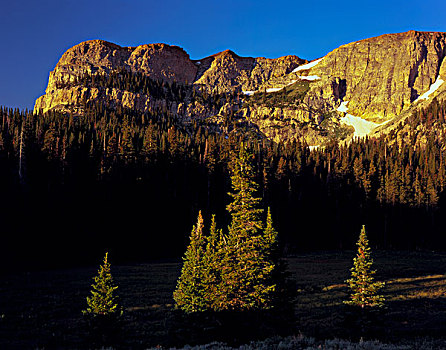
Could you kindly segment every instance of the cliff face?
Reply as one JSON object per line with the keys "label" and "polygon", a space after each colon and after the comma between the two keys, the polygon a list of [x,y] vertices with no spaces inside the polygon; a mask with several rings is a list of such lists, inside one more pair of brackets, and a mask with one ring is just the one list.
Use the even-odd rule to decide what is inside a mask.
{"label": "cliff face", "polygon": [[348,44],[340,47],[327,55],[320,63],[310,70],[310,74],[319,75],[323,83],[320,89],[324,91],[333,84],[328,80],[335,76],[343,85],[344,95],[339,97],[348,102],[349,113],[375,120],[387,120],[399,114],[404,110],[410,107],[417,98],[429,89],[439,76],[446,81],[446,33],[436,33],[412,32],[385,35]]}
{"label": "cliff face", "polygon": [[185,51],[179,47],[162,44],[156,44],[142,45],[135,48],[123,47],[107,42],[99,40],[94,40],[81,43],[68,50],[59,61],[54,69],[50,74],[48,86],[44,95],[37,99],[34,110],[43,113],[53,109],[66,110],[69,105],[71,110],[77,110],[80,99],[87,97],[87,102],[100,97],[106,100],[113,99],[121,95],[127,96],[126,101],[115,101],[126,105],[124,107],[135,108],[145,112],[145,106],[151,104],[147,101],[143,102],[142,99],[150,100],[150,96],[142,96],[123,92],[121,94],[114,92],[111,97],[107,91],[101,92],[76,86],[57,87],[61,85],[68,85],[84,74],[106,74],[112,71],[123,70],[141,73],[155,80],[199,85],[209,93],[220,93],[238,90],[256,90],[263,85],[269,86],[269,82],[279,79],[299,65],[306,62],[296,56],[286,56],[278,59],[250,58],[240,57],[228,50],[198,61],[193,61]]}
{"label": "cliff face", "polygon": [[[196,101],[186,100],[176,103],[157,100],[152,96],[105,86],[100,87],[84,86],[75,83],[81,75],[108,74],[121,70],[142,74],[154,80],[179,83],[190,87],[194,86],[209,94],[229,92],[240,94],[246,103],[231,107],[231,113],[255,123],[264,134],[278,141],[282,140],[304,138],[310,145],[323,144],[331,129],[337,136],[341,127],[343,137],[358,127],[345,117],[346,113],[378,124],[395,120],[415,108],[429,104],[433,96],[446,96],[446,60],[446,33],[411,32],[385,35],[352,43],[339,47],[321,59],[309,63],[296,56],[287,56],[275,59],[241,57],[229,50],[195,61],[181,48],[163,44],[142,45],[137,47],[123,47],[100,40],[88,41],[75,46],[66,52],[51,73],[45,94],[36,101],[35,112],[46,112],[52,110],[68,111],[82,114],[82,104],[98,101],[114,106],[119,105],[142,112],[161,106],[188,120],[195,117],[202,118],[224,114],[228,109],[228,105],[222,110],[210,109]],[[274,96],[271,102],[264,102]]]}
{"label": "cliff face", "polygon": [[240,89],[244,91],[254,91],[276,86],[285,86],[283,82],[284,78],[289,73],[297,67],[308,62],[296,56],[286,56],[275,59],[241,57],[229,50],[227,50],[199,61],[199,70],[194,84],[202,85],[210,92],[225,92]]}
{"label": "cliff face", "polygon": [[[37,99],[34,110],[44,113],[52,109],[61,110],[77,110],[81,101],[91,102],[99,97],[106,100],[112,100],[127,107],[143,110],[145,105],[149,105],[147,97],[141,96],[124,91],[114,91],[110,89],[99,91],[97,89],[85,88],[81,86],[70,86],[69,83],[73,82],[84,74],[106,74],[120,69],[144,74],[155,80],[174,81],[185,84],[194,81],[198,69],[187,53],[179,47],[162,44],[156,44],[142,45],[135,48],[123,47],[101,40],[94,40],[81,43],[65,52],[50,75],[48,85],[44,95]],[[62,84],[63,88],[57,87]]]}

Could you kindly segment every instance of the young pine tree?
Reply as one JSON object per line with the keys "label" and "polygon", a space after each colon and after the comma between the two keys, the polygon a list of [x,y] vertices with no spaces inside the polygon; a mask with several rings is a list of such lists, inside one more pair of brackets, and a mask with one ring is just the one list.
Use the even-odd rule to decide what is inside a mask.
{"label": "young pine tree", "polygon": [[363,226],[357,243],[358,251],[356,256],[354,259],[354,264],[351,270],[351,278],[346,281],[351,289],[350,301],[345,301],[345,304],[361,307],[363,309],[373,307],[382,307],[384,304],[384,297],[377,292],[385,285],[381,282],[375,282],[373,275],[377,272],[371,269],[373,262],[370,253],[370,249],[364,225]]}
{"label": "young pine tree", "polygon": [[206,287],[205,289],[204,278],[206,266],[204,264],[205,242],[205,238],[203,234],[203,219],[200,210],[198,217],[196,227],[194,224],[190,238],[190,243],[183,258],[183,266],[180,277],[173,295],[176,305],[176,307],[188,313],[198,312],[206,310],[208,306],[205,299]]}
{"label": "young pine tree", "polygon": [[278,240],[278,232],[274,229],[273,224],[270,207],[268,207],[267,214],[266,225],[263,236],[265,253],[269,255],[273,261],[278,262],[280,257],[279,253]]}
{"label": "young pine tree", "polygon": [[114,283],[110,268],[110,264],[108,261],[108,251],[104,258],[103,263],[99,268],[97,276],[94,277],[94,284],[92,284],[91,296],[86,298],[88,306],[86,310],[83,310],[83,314],[95,317],[118,317],[122,315],[122,309],[118,302],[118,299],[114,292],[118,288]]}
{"label": "young pine tree", "polygon": [[264,254],[274,266],[274,267],[270,276],[272,283],[273,281],[276,285],[272,300],[274,307],[279,307],[283,310],[291,307],[293,298],[292,291],[294,288],[290,285],[290,281],[288,279],[287,267],[286,262],[282,259],[279,247],[278,237],[278,233],[273,226],[273,224],[270,207],[269,206],[267,212],[266,225],[263,236],[264,242]]}
{"label": "young pine tree", "polygon": [[205,287],[205,295],[204,293],[205,300],[208,310],[218,310],[220,303],[218,290],[221,282],[221,276],[222,270],[221,261],[224,244],[224,238],[222,230],[217,228],[215,215],[212,215],[212,218],[209,235],[206,239],[206,246],[203,259],[204,269],[203,283]]}

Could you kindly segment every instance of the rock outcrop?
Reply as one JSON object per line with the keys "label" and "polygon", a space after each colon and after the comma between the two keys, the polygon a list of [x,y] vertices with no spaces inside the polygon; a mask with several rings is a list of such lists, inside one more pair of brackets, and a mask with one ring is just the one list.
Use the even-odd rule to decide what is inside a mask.
{"label": "rock outcrop", "polygon": [[[157,100],[152,96],[105,86],[98,87],[75,84],[84,74],[107,74],[118,71],[136,72],[157,81],[174,82],[196,88],[208,94],[236,93],[249,103],[230,108],[233,113],[256,124],[265,135],[277,141],[304,138],[310,145],[323,144],[328,132],[327,125],[332,129],[340,126],[346,113],[377,123],[384,123],[406,114],[415,108],[426,105],[436,96],[446,96],[446,61],[446,33],[417,32],[411,31],[406,33],[389,34],[343,45],[318,60],[309,62],[296,56],[286,56],[276,59],[241,57],[229,50],[198,60],[191,60],[188,54],[181,48],[164,44],[152,44],[135,47],[123,47],[100,40],[87,41],[73,47],[64,54],[50,75],[46,93],[36,101],[35,112],[46,112],[52,110],[66,111],[82,114],[82,107],[85,103],[98,101],[143,112],[160,106],[187,120],[225,114],[228,109],[211,110],[197,101],[184,101],[173,103]],[[275,106],[265,104],[263,99],[249,97],[255,93],[259,96],[263,94],[276,94],[279,103]],[[305,89],[300,90],[302,83],[307,84]],[[286,99],[287,104],[281,103],[280,98]]]}
{"label": "rock outcrop", "polygon": [[242,57],[238,56],[234,52],[227,50],[199,61],[200,67],[194,84],[198,84],[203,86],[210,92],[225,92],[240,89],[243,91],[254,91],[278,86],[282,87],[286,85],[283,78],[297,67],[308,62],[296,56],[286,56],[275,59]]}
{"label": "rock outcrop", "polygon": [[[69,83],[85,74],[105,74],[120,69],[142,73],[155,80],[163,80],[169,82],[177,81],[184,84],[194,81],[198,69],[187,53],[181,48],[164,44],[156,44],[142,45],[135,48],[123,47],[101,40],[92,40],[77,45],[65,52],[50,75],[48,85],[44,95],[36,100],[34,111],[44,113],[52,109],[65,110],[69,107],[76,110],[81,100],[91,101],[100,96],[111,100],[117,96],[126,96],[127,105],[130,107],[147,105],[146,101],[141,101],[142,96],[130,96],[129,93],[112,91],[114,95],[110,96],[107,91],[101,94],[97,91],[79,86],[70,86]],[[117,103],[126,103],[117,99]],[[64,88],[58,88],[60,84]]]}
{"label": "rock outcrop", "polygon": [[[123,47],[101,40],[94,40],[81,43],[68,50],[59,61],[54,70],[50,73],[48,86],[44,95],[36,100],[34,111],[44,113],[53,109],[60,110],[77,110],[80,99],[88,96],[87,102],[99,96],[107,100],[113,97],[92,91],[86,90],[81,87],[68,85],[84,74],[107,74],[112,71],[123,70],[141,73],[155,80],[199,85],[210,93],[220,93],[237,90],[257,90],[262,86],[282,77],[306,61],[294,56],[287,56],[276,59],[254,58],[248,58],[240,57],[228,50],[208,57],[198,61],[191,60],[188,54],[181,48],[164,44],[156,44],[142,45],[135,48],[129,47]],[[144,96],[130,96],[123,93],[127,97],[128,106],[142,106],[141,112],[145,110],[144,106],[150,106],[148,102],[141,102]]]}
{"label": "rock outcrop", "polygon": [[384,35],[379,37],[359,41],[342,46],[325,56],[321,62],[310,70],[309,74],[320,76],[323,84],[313,92],[318,93],[323,92],[333,86],[332,78],[336,78],[342,85],[343,94],[339,98],[348,102],[349,113],[376,121],[385,121],[398,115],[404,110],[409,108],[416,99],[430,88],[439,76],[446,80],[446,33],[417,32],[411,31],[406,33]]}

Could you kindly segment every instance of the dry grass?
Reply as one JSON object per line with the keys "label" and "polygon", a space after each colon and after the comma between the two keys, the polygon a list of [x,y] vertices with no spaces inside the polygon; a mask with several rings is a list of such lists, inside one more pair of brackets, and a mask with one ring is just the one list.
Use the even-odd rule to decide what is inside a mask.
{"label": "dry grass", "polygon": [[[92,278],[97,268],[83,269],[14,274],[0,278],[0,349],[65,348],[85,348],[86,341],[85,334],[87,330],[82,318],[81,310],[86,307],[85,298],[88,294]],[[377,279],[387,282],[383,292],[387,301],[383,324],[383,339],[389,341],[430,336],[437,338],[446,335],[446,254],[424,253],[379,252],[374,255]],[[297,293],[294,333],[324,339],[339,337],[349,338],[349,329],[345,328],[344,317],[345,309],[343,302],[349,294],[344,281],[348,278],[354,252],[329,252],[297,256],[289,259],[289,269],[296,282]],[[124,348],[145,348],[159,344],[177,345],[168,328],[173,308],[172,294],[181,267],[179,263],[155,263],[129,266],[112,266],[112,272],[119,286],[119,293],[126,312],[123,324]]]}

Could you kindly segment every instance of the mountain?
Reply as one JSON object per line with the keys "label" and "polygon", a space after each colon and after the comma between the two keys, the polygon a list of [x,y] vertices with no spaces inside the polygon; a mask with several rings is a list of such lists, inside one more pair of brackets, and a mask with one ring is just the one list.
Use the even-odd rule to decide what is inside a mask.
{"label": "mountain", "polygon": [[[198,60],[191,60],[188,54],[181,48],[164,44],[152,44],[135,47],[123,47],[100,40],[87,41],[73,47],[63,55],[50,75],[46,93],[36,100],[34,111],[43,113],[54,110],[82,115],[87,104],[101,103],[113,108],[121,107],[144,113],[161,108],[186,121],[211,117],[219,123],[229,115],[239,121],[248,121],[269,138],[278,141],[300,139],[313,146],[322,145],[334,137],[340,140],[391,130],[414,111],[430,104],[434,97],[440,100],[446,99],[446,89],[446,33],[409,31],[405,33],[389,34],[343,45],[319,59],[309,62],[296,56],[286,56],[275,59],[241,57],[229,50]],[[116,76],[126,73],[137,83],[147,78],[152,82],[161,82],[163,91],[180,85],[184,91],[174,98],[166,98],[166,93],[155,94],[149,90],[137,89],[131,84],[112,84]],[[209,99],[220,103],[208,104]],[[97,83],[98,77],[102,77],[101,84]],[[202,98],[195,98],[198,93]]]}

